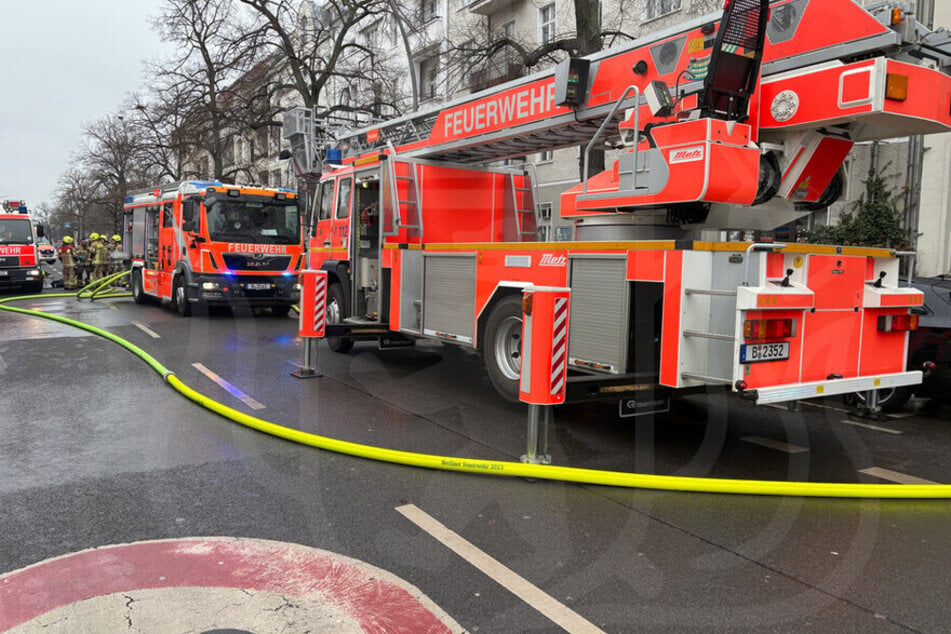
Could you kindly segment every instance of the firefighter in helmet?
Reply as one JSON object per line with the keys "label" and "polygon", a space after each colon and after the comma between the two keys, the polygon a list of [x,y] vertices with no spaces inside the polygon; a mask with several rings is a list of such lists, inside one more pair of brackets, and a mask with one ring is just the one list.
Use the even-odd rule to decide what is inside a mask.
{"label": "firefighter in helmet", "polygon": [[74,245],[73,254],[78,287],[83,287],[88,283],[89,275],[89,244],[87,239],[81,239],[78,245]]}
{"label": "firefighter in helmet", "polygon": [[64,289],[75,289],[77,284],[76,279],[76,261],[74,255],[73,237],[67,235],[63,239],[62,244],[59,248],[58,257],[62,264]]}
{"label": "firefighter in helmet", "polygon": [[125,268],[124,264],[123,255],[122,239],[120,235],[114,233],[111,238],[111,243],[109,246],[111,260],[110,273],[114,274],[122,272]]}
{"label": "firefighter in helmet", "polygon": [[93,233],[91,237],[95,236],[90,248],[92,256],[93,273],[91,279],[94,282],[104,278],[107,273],[110,260],[109,250],[105,242],[105,236]]}

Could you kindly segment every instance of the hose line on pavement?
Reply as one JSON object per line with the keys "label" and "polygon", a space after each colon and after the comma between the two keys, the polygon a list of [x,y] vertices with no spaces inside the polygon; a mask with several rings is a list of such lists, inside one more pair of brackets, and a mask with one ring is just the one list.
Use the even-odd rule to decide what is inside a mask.
{"label": "hose line on pavement", "polygon": [[[318,435],[276,424],[229,407],[191,388],[149,354],[134,344],[109,332],[83,322],[41,311],[8,306],[8,302],[27,299],[37,299],[38,295],[0,299],[0,309],[21,314],[48,319],[84,330],[112,341],[143,360],[180,394],[212,412],[252,429],[290,441],[334,452],[378,461],[439,470],[540,479],[631,488],[687,492],[806,497],[915,499],[951,499],[951,484],[896,484],[809,482],[708,478],[633,473],[493,460],[432,455],[371,446]],[[74,293],[47,294],[40,297],[78,297]]]}

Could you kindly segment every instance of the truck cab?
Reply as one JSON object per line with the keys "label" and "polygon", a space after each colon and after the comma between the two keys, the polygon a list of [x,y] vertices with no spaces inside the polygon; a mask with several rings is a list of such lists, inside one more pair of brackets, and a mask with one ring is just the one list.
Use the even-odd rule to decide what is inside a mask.
{"label": "truck cab", "polygon": [[277,315],[286,315],[299,298],[297,275],[303,260],[301,220],[295,191],[285,189],[228,185],[215,181],[189,181],[131,193],[125,203],[125,236],[132,260],[131,282],[134,301],[141,303],[151,298],[166,302],[182,316],[189,316],[195,307],[241,304],[253,307],[268,307]]}
{"label": "truck cab", "polygon": [[43,226],[35,226],[23,203],[15,201],[6,201],[0,211],[0,290],[19,288],[36,293],[41,292],[43,287],[43,278],[37,248],[37,238],[43,237]]}

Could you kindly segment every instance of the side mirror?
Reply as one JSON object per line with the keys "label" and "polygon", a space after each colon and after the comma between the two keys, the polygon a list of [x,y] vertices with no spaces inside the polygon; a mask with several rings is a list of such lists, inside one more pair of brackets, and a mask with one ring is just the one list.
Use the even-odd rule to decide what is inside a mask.
{"label": "side mirror", "polygon": [[36,228],[36,233],[37,237],[44,237],[44,229],[43,225],[37,225]]}
{"label": "side mirror", "polygon": [[182,230],[185,232],[194,232],[195,230],[194,222],[190,219],[184,221],[182,225]]}
{"label": "side mirror", "polygon": [[194,220],[195,212],[195,202],[190,200],[186,200],[183,204],[182,209],[182,218],[185,223],[189,223]]}

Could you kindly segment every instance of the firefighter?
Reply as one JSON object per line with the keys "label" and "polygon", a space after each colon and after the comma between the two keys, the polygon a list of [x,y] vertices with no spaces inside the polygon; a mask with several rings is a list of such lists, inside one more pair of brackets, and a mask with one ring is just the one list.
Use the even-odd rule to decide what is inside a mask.
{"label": "firefighter", "polygon": [[62,245],[60,246],[58,256],[62,264],[62,268],[64,288],[67,290],[76,288],[76,262],[74,256],[73,238],[67,235],[63,238]]}
{"label": "firefighter", "polygon": [[[123,258],[123,253],[122,240],[121,236],[117,234],[113,234],[111,238],[111,244],[109,244],[111,261],[110,274],[116,274],[122,272],[125,268],[125,262]],[[116,284],[120,284],[118,281]]]}
{"label": "firefighter", "polygon": [[98,238],[92,243],[91,248],[93,271],[91,281],[95,282],[104,278],[107,274],[110,261],[110,254],[105,235],[93,234]]}
{"label": "firefighter", "polygon": [[88,272],[87,268],[89,251],[88,246],[88,241],[85,239],[81,239],[78,245],[74,245],[73,252],[73,256],[75,264],[76,282],[78,287],[84,287],[88,282]]}

